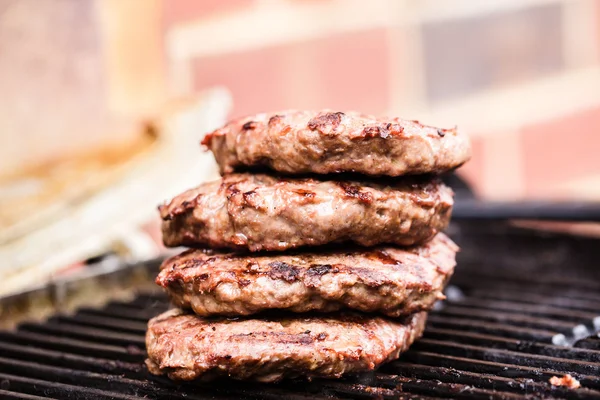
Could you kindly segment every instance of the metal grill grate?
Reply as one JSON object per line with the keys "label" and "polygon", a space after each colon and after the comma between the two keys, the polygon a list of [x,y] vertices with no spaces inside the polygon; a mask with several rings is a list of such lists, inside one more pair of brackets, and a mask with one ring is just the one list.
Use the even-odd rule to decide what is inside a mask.
{"label": "metal grill grate", "polygon": [[[600,325],[600,283],[595,269],[574,250],[582,252],[582,240],[559,238],[535,239],[514,234],[476,235],[457,232],[464,249],[459,268],[448,291],[448,300],[431,314],[425,335],[398,361],[386,365],[374,373],[337,381],[287,382],[275,385],[228,381],[208,384],[189,383],[178,385],[166,379],[151,376],[143,366],[146,320],[169,307],[163,294],[143,293],[130,302],[112,302],[101,308],[84,308],[72,315],[57,315],[42,323],[23,323],[15,331],[0,331],[0,398],[13,399],[130,399],[142,397],[156,399],[257,398],[278,399],[361,398],[600,398],[600,339],[597,335]],[[548,379],[570,373],[582,383],[578,390],[551,386]],[[598,242],[589,242],[589,246],[596,247]]]}

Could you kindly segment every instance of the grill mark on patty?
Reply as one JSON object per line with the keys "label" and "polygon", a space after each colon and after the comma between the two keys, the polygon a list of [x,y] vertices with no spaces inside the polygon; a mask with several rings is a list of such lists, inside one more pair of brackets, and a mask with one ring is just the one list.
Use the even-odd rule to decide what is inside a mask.
{"label": "grill mark on patty", "polygon": [[309,268],[304,272],[303,280],[305,285],[312,288],[318,287],[323,276],[330,273],[337,273],[341,269],[337,266],[333,266],[329,264],[311,264]]}
{"label": "grill mark on patty", "polygon": [[245,287],[249,285],[252,281],[248,279],[240,279],[239,278],[238,283],[240,287]]}
{"label": "grill mark on patty", "polygon": [[353,198],[357,199],[363,203],[370,204],[374,201],[372,193],[368,192],[361,191],[359,186],[354,185],[347,182],[336,181],[335,183],[344,190],[344,194],[346,197]]}
{"label": "grill mark on patty", "polygon": [[268,276],[272,279],[282,279],[287,282],[290,283],[298,280],[299,276],[299,272],[297,268],[290,264],[284,262],[276,261],[268,264],[271,268],[268,272]]}
{"label": "grill mark on patty", "polygon": [[402,265],[402,262],[399,260],[394,258],[388,253],[382,250],[377,250],[372,252],[367,256],[371,259],[376,260],[388,265]]}
{"label": "grill mark on patty", "polygon": [[315,192],[304,189],[293,189],[292,191],[304,197],[309,199],[313,199],[316,195],[316,193]]}
{"label": "grill mark on patty", "polygon": [[393,135],[399,135],[404,131],[404,127],[398,124],[390,123],[378,123],[380,124],[367,126],[363,128],[362,135],[355,138],[356,139],[366,138],[369,139],[377,138],[386,139],[390,138]]}
{"label": "grill mark on patty", "polygon": [[245,130],[250,130],[254,129],[258,126],[258,122],[254,121],[248,121],[242,125],[242,129]]}
{"label": "grill mark on patty", "polygon": [[199,281],[203,281],[207,279],[208,279],[209,275],[208,273],[204,273],[199,275],[198,274],[197,280]]}
{"label": "grill mark on patty", "polygon": [[284,116],[276,114],[269,118],[268,124],[269,126],[274,125],[278,123],[283,121],[284,117]]}
{"label": "grill mark on patty", "polygon": [[242,193],[243,202],[248,205],[254,208],[258,208],[259,203],[257,200],[257,194],[255,190],[252,190]]}
{"label": "grill mark on patty", "polygon": [[363,134],[365,138],[375,138],[379,137],[385,139],[389,137],[389,132],[387,128],[387,126],[383,127],[379,126],[368,126],[363,129]]}
{"label": "grill mark on patty", "polygon": [[431,208],[437,205],[440,207],[450,207],[450,205],[442,202],[438,193],[435,192],[433,187],[428,186],[420,187],[413,185],[412,190],[409,194],[410,200],[419,206]]}
{"label": "grill mark on patty", "polygon": [[333,272],[337,272],[340,270],[337,268],[332,267],[332,265],[328,264],[311,264],[310,268],[306,271],[306,275],[309,277],[317,276],[321,276],[330,272],[333,270]]}
{"label": "grill mark on patty", "polygon": [[[295,333],[277,332],[262,331],[246,334],[238,334],[230,335],[228,338],[233,341],[240,340],[247,343],[249,340],[260,341],[265,341],[276,345],[277,343],[288,344],[310,345],[315,342],[315,338],[310,333],[304,332]],[[281,320],[281,324],[284,328],[286,325],[285,320]]]}
{"label": "grill mark on patty", "polygon": [[207,264],[213,263],[216,259],[216,257],[210,257],[206,259],[195,259],[197,258],[185,260],[178,268],[180,270],[184,270],[190,268],[202,267]]}
{"label": "grill mark on patty", "polygon": [[307,125],[310,130],[317,130],[325,134],[334,132],[338,128],[341,123],[342,118],[345,114],[341,112],[336,112],[334,113],[327,113],[321,114],[313,118],[309,121]]}
{"label": "grill mark on patty", "polygon": [[163,220],[168,221],[172,220],[176,217],[185,213],[189,210],[194,209],[198,205],[198,201],[202,196],[202,194],[199,194],[190,200],[185,200],[172,209],[169,209],[169,205],[165,204],[158,206],[158,208],[160,215]]}
{"label": "grill mark on patty", "polygon": [[228,184],[224,179],[221,185],[220,190],[224,190],[226,194],[227,199],[229,200],[233,197],[237,195],[241,192],[236,186],[237,183]]}
{"label": "grill mark on patty", "polygon": [[246,264],[246,271],[244,272],[251,274],[255,274],[259,273],[260,267],[258,263],[253,261],[251,261]]}

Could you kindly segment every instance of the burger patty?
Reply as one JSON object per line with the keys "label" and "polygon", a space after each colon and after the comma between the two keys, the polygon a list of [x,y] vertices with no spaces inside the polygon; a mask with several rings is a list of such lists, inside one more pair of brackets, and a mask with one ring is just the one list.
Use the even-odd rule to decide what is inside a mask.
{"label": "burger patty", "polygon": [[261,319],[207,319],[175,309],[167,312],[149,321],[146,342],[148,357],[146,364],[153,374],[167,374],[169,378],[176,380],[190,380],[195,379],[210,380],[219,376],[268,382],[278,381],[283,378],[306,377],[310,378],[317,377],[338,378],[347,373],[374,370],[382,363],[395,359],[413,343],[422,334],[426,319],[426,313],[415,314],[400,321],[351,313],[344,313],[333,316],[298,315],[265,317]]}
{"label": "burger patty", "polygon": [[424,242],[446,227],[450,219],[453,202],[452,190],[439,181],[413,178],[389,182],[323,181],[311,178],[284,179],[262,174],[232,174],[224,176],[221,180],[207,183],[178,195],[169,203],[159,207],[162,223],[163,242],[167,246],[208,246],[216,248],[247,249],[251,251],[270,250],[284,250],[307,245],[321,245],[334,242],[354,242],[368,247],[383,243],[402,245],[411,245]]}
{"label": "burger patty", "polygon": [[354,112],[308,111],[287,111],[274,114],[260,114],[235,120],[206,136],[203,142],[214,154],[222,173],[229,173],[244,167],[266,166],[275,170],[290,174],[307,173],[325,174],[343,172],[354,172],[369,175],[399,176],[409,174],[439,173],[456,168],[469,160],[471,152],[468,136],[455,129],[441,129],[423,125],[417,121],[404,120],[397,118],[378,118]]}
{"label": "burger patty", "polygon": [[175,305],[182,308],[192,308],[195,313],[201,316],[222,315],[232,316],[253,314],[268,309],[283,309],[295,312],[322,311],[334,311],[344,307],[367,312],[378,312],[394,317],[431,309],[436,300],[444,298],[442,292],[454,269],[457,246],[441,232],[431,241],[419,247],[404,249],[389,247],[348,250],[332,250],[317,252],[298,252],[294,254],[252,255],[241,255],[229,253],[217,253],[207,250],[189,250],[164,262],[156,280],[157,284],[165,288]]}

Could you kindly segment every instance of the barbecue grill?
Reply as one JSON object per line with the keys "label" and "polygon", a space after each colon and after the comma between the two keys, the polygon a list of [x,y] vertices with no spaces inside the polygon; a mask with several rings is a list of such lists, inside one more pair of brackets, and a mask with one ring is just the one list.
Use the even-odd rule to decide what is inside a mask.
{"label": "barbecue grill", "polygon": [[[143,364],[145,357],[144,335],[147,320],[168,308],[167,296],[154,289],[138,289],[133,298],[110,301],[101,307],[83,307],[71,313],[59,312],[40,322],[22,322],[15,329],[0,331],[0,398],[15,399],[89,399],[178,398],[195,399],[218,398],[316,399],[325,398],[600,398],[600,269],[596,268],[600,247],[597,239],[547,233],[514,227],[504,220],[481,220],[478,216],[453,222],[448,232],[462,247],[456,272],[446,293],[448,297],[430,315],[426,332],[398,361],[387,364],[376,372],[337,380],[287,381],[276,385],[231,381],[179,384],[149,374]],[[93,278],[108,280],[118,274],[154,277],[160,260],[145,263],[133,264],[84,279],[56,282],[50,287],[36,289],[54,302]],[[561,377],[568,373],[580,381],[580,389],[553,386],[548,382],[552,376]],[[3,301],[5,312],[23,306],[25,293]]]}

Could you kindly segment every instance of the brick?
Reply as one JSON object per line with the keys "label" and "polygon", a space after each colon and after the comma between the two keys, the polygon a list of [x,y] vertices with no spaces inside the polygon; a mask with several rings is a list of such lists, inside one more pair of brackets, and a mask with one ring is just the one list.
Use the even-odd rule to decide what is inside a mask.
{"label": "brick", "polygon": [[238,10],[249,8],[254,2],[254,0],[229,0],[225,1],[219,0],[163,0],[163,23],[167,28],[176,24],[209,17]]}
{"label": "brick", "polygon": [[218,84],[226,85],[232,92],[234,100],[234,116],[269,110],[296,108],[318,108],[355,109],[365,112],[379,114],[384,113],[389,105],[390,91],[389,77],[390,73],[387,32],[384,28],[367,31],[348,33],[307,41],[237,53],[194,60],[194,88],[199,89]]}
{"label": "brick", "polygon": [[523,160],[522,141],[518,131],[502,131],[486,136],[484,140],[483,152],[480,156],[484,160],[483,171],[482,193],[485,197],[500,200],[507,200],[509,201],[523,198],[525,193],[525,179],[523,175]]}
{"label": "brick", "polygon": [[476,194],[477,195],[481,195],[484,189],[484,180],[485,176],[484,169],[485,164],[484,155],[484,149],[485,143],[483,137],[475,137],[471,139],[472,151],[473,154],[471,160],[464,165],[458,170],[458,174],[468,183]]}
{"label": "brick", "polygon": [[427,95],[432,102],[445,101],[496,86],[516,83],[561,70],[564,66],[564,56],[562,52],[562,8],[560,4],[552,3],[510,11],[505,11],[465,18],[428,22],[422,28]]}
{"label": "brick", "polygon": [[590,109],[573,115],[523,128],[521,132],[523,142],[524,162],[524,167],[527,195],[533,197],[552,195],[561,195],[555,190],[571,181],[582,179],[586,177],[600,174],[600,162],[598,156],[600,149],[600,108]]}
{"label": "brick", "polygon": [[300,4],[313,3],[311,4],[320,3],[331,3],[336,0],[288,0],[292,3]]}
{"label": "brick", "polygon": [[253,51],[194,60],[194,88],[200,90],[204,88],[216,85],[225,85],[232,93],[234,104],[233,115],[241,115],[266,110],[283,108],[285,103],[287,79],[285,73],[285,58],[282,54],[282,50],[278,48],[267,48]]}
{"label": "brick", "polygon": [[595,18],[594,22],[596,27],[596,33],[595,42],[597,43],[598,47],[598,52],[600,55],[600,0],[596,0],[595,3]]}

